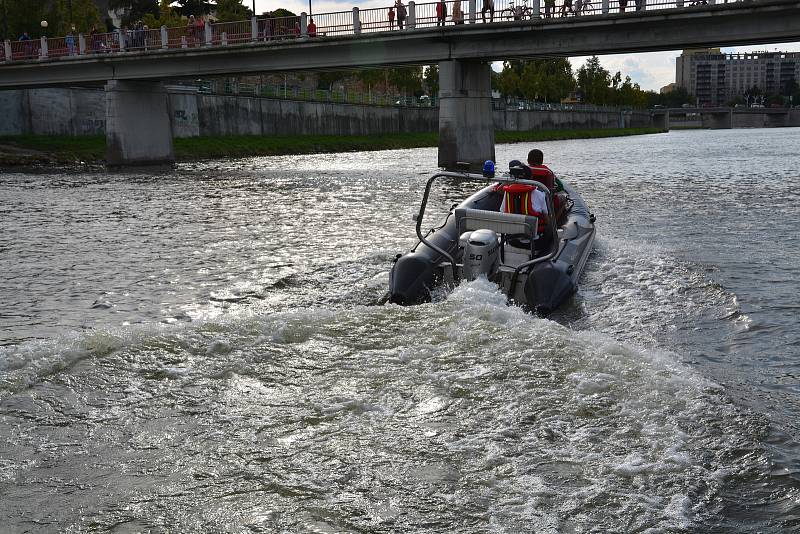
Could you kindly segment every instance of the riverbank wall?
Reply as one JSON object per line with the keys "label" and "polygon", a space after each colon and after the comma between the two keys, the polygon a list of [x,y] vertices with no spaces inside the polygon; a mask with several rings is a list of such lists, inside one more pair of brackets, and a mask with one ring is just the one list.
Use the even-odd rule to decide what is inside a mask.
{"label": "riverbank wall", "polygon": [[[209,94],[201,93],[193,88],[169,87],[169,109],[173,134],[175,138],[244,135],[339,135],[343,136],[438,132],[438,108],[428,107],[375,106]],[[75,136],[105,135],[105,91],[80,88],[49,88],[5,91],[0,92],[0,136],[23,135]],[[507,110],[493,111],[495,129],[501,131],[626,128],[640,128],[653,126],[648,111],[584,110]]]}

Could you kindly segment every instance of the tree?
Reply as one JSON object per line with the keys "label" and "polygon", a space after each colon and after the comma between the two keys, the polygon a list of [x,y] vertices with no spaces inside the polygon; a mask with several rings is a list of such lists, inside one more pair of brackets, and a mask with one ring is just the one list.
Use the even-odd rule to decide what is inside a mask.
{"label": "tree", "polygon": [[387,79],[388,83],[394,86],[404,93],[418,95],[422,94],[422,67],[397,67],[399,68],[386,69],[388,73]]}
{"label": "tree", "polygon": [[[74,23],[77,32],[88,32],[92,25],[101,26],[102,20],[93,0],[72,0],[72,21],[69,16],[70,11],[68,0],[27,0],[23,2],[12,0],[0,0],[0,16],[4,16],[1,28],[3,39],[17,40],[22,33],[27,31],[31,37],[65,35]],[[47,20],[48,26],[45,31],[41,26],[41,20]]]}
{"label": "tree", "polygon": [[426,67],[424,71],[424,81],[426,85],[430,95],[437,96],[439,91],[439,69],[438,64],[434,64]]}
{"label": "tree", "polygon": [[229,22],[247,20],[251,18],[252,12],[249,8],[243,5],[243,0],[217,0],[217,6],[216,10],[217,14],[217,20],[220,22]]}
{"label": "tree", "polygon": [[575,87],[575,81],[569,61],[565,58],[542,58],[523,61],[517,60],[504,62],[504,67],[497,79],[497,88],[504,97],[523,97],[530,100],[536,100],[548,102],[558,102],[569,94]]}
{"label": "tree", "polygon": [[122,25],[132,26],[138,21],[143,19],[148,14],[158,17],[159,11],[159,5],[157,0],[109,0],[108,7],[122,12],[121,21]]}
{"label": "tree", "polygon": [[585,101],[592,104],[603,105],[610,103],[612,93],[611,88],[613,81],[609,71],[602,67],[596,55],[587,60],[585,64],[578,69],[577,76],[577,82],[583,91],[585,96]]}
{"label": "tree", "polygon": [[157,17],[150,14],[145,15],[142,20],[149,28],[154,29],[162,26],[171,27],[181,26],[185,24],[181,16],[170,6],[170,0],[161,0],[159,6],[159,11]]}
{"label": "tree", "polygon": [[178,0],[174,1],[179,5],[176,9],[179,14],[187,17],[191,15],[199,16],[207,14],[211,12],[213,8],[213,6],[209,0]]}
{"label": "tree", "polygon": [[283,8],[279,8],[271,12],[266,12],[262,14],[265,16],[277,18],[290,17],[298,17],[295,13]]}
{"label": "tree", "polygon": [[503,97],[513,97],[517,98],[522,96],[521,87],[521,79],[524,69],[524,61],[515,60],[513,61],[505,61],[503,65],[503,69],[499,75],[497,81],[497,87]]}

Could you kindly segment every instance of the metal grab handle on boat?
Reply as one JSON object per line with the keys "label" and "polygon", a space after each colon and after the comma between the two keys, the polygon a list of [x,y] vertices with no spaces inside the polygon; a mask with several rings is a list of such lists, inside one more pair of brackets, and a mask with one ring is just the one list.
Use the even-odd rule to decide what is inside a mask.
{"label": "metal grab handle on boat", "polygon": [[[512,176],[487,177],[481,174],[452,172],[444,171],[432,176],[427,182],[420,209],[416,218],[416,234],[421,242],[447,259],[452,267],[454,283],[459,281],[456,261],[448,252],[430,242],[422,234],[421,227],[425,210],[433,182],[440,177],[445,177],[484,182],[519,183],[533,186],[545,193],[548,206],[549,224],[553,234],[553,244],[558,242],[557,230],[554,220],[554,211],[552,197],[549,189],[538,181],[525,179],[518,179]],[[547,260],[553,257],[559,248],[557,246],[549,255],[524,263],[517,268],[512,278],[512,292],[520,268]]]}

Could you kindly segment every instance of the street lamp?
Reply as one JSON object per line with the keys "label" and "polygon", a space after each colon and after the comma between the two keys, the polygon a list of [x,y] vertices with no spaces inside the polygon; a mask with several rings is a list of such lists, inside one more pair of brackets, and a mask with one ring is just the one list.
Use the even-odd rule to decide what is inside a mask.
{"label": "street lamp", "polygon": [[45,38],[46,36],[46,31],[48,26],[48,22],[46,20],[42,20],[40,23],[42,30],[42,34]]}

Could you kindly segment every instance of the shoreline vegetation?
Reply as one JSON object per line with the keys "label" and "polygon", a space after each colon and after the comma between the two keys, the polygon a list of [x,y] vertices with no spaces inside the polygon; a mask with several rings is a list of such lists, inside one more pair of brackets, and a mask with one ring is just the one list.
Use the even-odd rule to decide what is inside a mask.
{"label": "shoreline vegetation", "polygon": [[[173,139],[177,162],[189,162],[209,159],[347,152],[435,147],[438,141],[438,132],[424,133],[407,133],[366,136],[342,136],[324,135],[192,137]],[[103,165],[106,147],[104,136],[46,136],[24,135],[20,136],[0,136],[0,167],[63,165]],[[662,133],[667,131],[659,128],[616,128],[612,129],[541,130],[521,132],[501,131],[494,133],[497,144],[599,138]]]}

